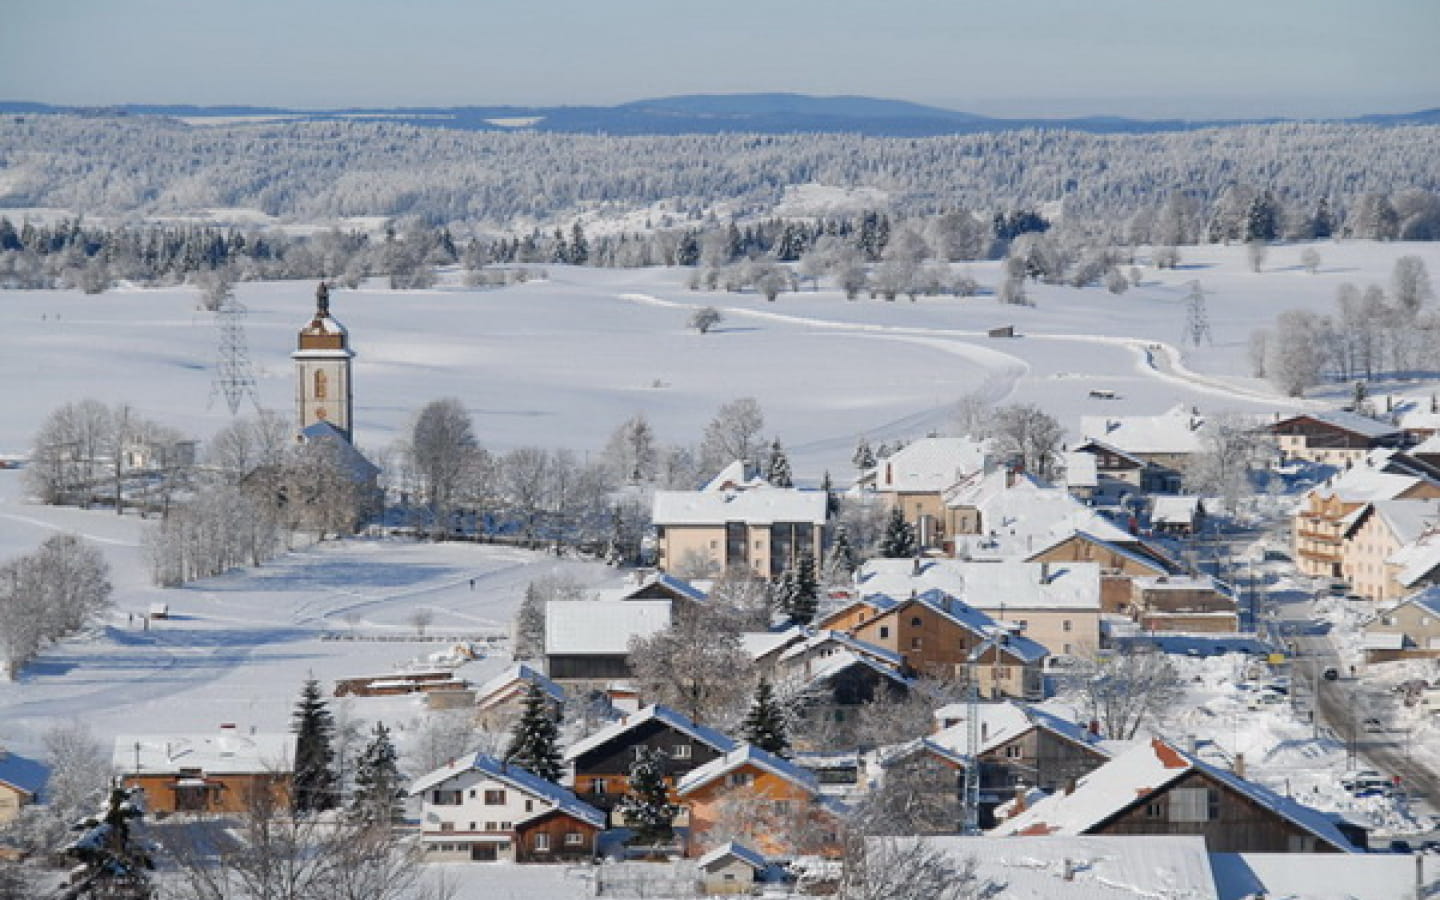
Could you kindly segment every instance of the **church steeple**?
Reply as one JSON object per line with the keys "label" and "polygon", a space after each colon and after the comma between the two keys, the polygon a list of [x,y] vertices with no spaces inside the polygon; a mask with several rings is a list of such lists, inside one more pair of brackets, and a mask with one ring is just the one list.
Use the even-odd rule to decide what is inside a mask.
{"label": "church steeple", "polygon": [[316,289],[316,304],[314,317],[299,331],[297,349],[291,356],[296,362],[298,430],[302,432],[319,422],[326,422],[342,433],[347,441],[352,441],[351,359],[355,356],[349,346],[347,330],[330,314],[329,287],[323,280]]}

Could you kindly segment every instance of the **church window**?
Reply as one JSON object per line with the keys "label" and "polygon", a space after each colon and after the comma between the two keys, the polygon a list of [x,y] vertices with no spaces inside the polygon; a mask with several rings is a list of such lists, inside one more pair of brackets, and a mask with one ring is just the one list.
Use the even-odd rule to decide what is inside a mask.
{"label": "church window", "polygon": [[316,399],[327,399],[328,379],[325,372],[317,370],[314,374],[313,383],[313,394]]}

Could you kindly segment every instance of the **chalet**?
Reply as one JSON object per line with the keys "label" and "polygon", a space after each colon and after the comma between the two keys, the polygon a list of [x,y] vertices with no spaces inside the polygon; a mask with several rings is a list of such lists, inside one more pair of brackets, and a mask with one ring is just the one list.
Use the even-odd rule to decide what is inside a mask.
{"label": "chalet", "polygon": [[1066,451],[1061,454],[1061,461],[1063,469],[1062,481],[1065,488],[1075,499],[1088,503],[1092,502],[1100,495],[1101,486],[1096,457],[1090,454],[1073,451]]}
{"label": "chalet", "polygon": [[1162,534],[1186,536],[1195,534],[1203,528],[1206,517],[1206,511],[1199,497],[1188,495],[1159,495],[1151,498],[1150,523],[1154,531]]}
{"label": "chalet", "polygon": [[922,548],[940,547],[946,537],[944,492],[960,480],[985,470],[989,442],[963,438],[928,437],[916,440],[878,461],[876,466],[862,473],[856,486],[861,491],[873,493],[883,499],[887,509],[900,508],[907,522],[914,526]]}
{"label": "chalet", "polygon": [[1340,411],[1301,414],[1281,419],[1269,425],[1266,430],[1275,437],[1284,459],[1297,459],[1339,467],[1355,464],[1365,457],[1371,450],[1384,447],[1397,448],[1405,444],[1405,434],[1399,428],[1358,414]]}
{"label": "chalet", "polygon": [[984,694],[1036,699],[1043,696],[1043,665],[1048,652],[1044,646],[1020,633],[1013,623],[1001,622],[937,589],[898,600],[882,593],[868,594],[860,601],[869,607],[869,613],[849,630],[856,638],[899,654],[906,670],[943,678],[966,678],[971,655],[990,641],[975,663],[975,678]]}
{"label": "chalet", "polygon": [[14,821],[20,816],[22,808],[35,802],[48,779],[49,771],[44,765],[35,760],[19,756],[0,746],[0,827]]}
{"label": "chalet", "polygon": [[676,795],[689,812],[691,835],[689,851],[694,856],[737,839],[768,855],[818,854],[838,855],[842,804],[821,794],[816,778],[805,769],[750,744],[742,744],[682,777],[676,784]]}
{"label": "chalet", "polygon": [[1097,835],[1197,835],[1203,837],[1210,852],[1356,853],[1365,851],[1366,835],[1361,829],[1200,760],[1157,738],[1140,743],[1069,786],[1001,823],[989,833],[996,836]]}
{"label": "chalet", "polygon": [[1151,577],[1180,574],[1184,568],[1154,546],[1122,532],[1117,540],[1112,530],[1109,538],[1091,531],[1074,531],[1042,547],[1025,560],[1034,563],[1047,563],[1052,567],[1088,562],[1099,565],[1100,578],[1101,612],[1126,613],[1132,600],[1132,580],[1137,577]]}
{"label": "chalet", "polygon": [[[994,618],[1021,625],[1024,635],[1046,647],[1054,655],[1082,655],[1100,647],[1101,578],[1098,564],[1090,562],[1056,564],[1009,559],[992,562],[971,562],[948,559],[905,560],[873,559],[866,562],[855,574],[856,591],[900,597],[937,590]],[[822,619],[821,627],[850,630],[871,614],[865,604],[856,602]]]}
{"label": "chalet", "polygon": [[[980,764],[980,799],[979,820],[982,827],[992,826],[996,807],[1009,801],[1025,786],[1050,792],[1102,766],[1111,756],[1097,734],[1048,709],[1006,701],[978,704],[977,756]],[[932,780],[934,784],[946,786],[956,801],[969,750],[968,704],[959,703],[937,709],[936,717],[942,729],[881,755],[883,767],[925,765],[938,772],[949,771],[954,777]]]}
{"label": "chalet", "polygon": [[1142,489],[1176,493],[1181,489],[1181,475],[1195,456],[1203,450],[1203,436],[1207,421],[1193,408],[1183,403],[1157,415],[1117,416],[1081,416],[1080,430],[1085,440],[1099,442],[1107,447],[1143,461],[1149,465],[1138,472]]}
{"label": "chalet", "polygon": [[1413,542],[1393,553],[1386,561],[1390,588],[1394,590],[1394,596],[1402,596],[1430,585],[1440,584],[1440,526],[1429,528]]}
{"label": "chalet", "polygon": [[547,676],[557,682],[573,686],[577,689],[606,689],[613,681],[629,679],[632,674],[629,663],[629,645],[632,638],[647,637],[665,629],[671,624],[672,604],[667,600],[612,600],[608,601],[564,601],[547,603],[545,609],[545,652]]}
{"label": "chalet", "polygon": [[420,842],[429,861],[455,861],[459,860],[531,862],[588,861],[595,856],[597,834],[605,828],[606,814],[576,797],[571,791],[494,757],[478,753],[461,758],[414,781],[408,793],[421,799]]}
{"label": "chalet", "polygon": [[822,531],[828,517],[829,499],[826,492],[785,488],[759,487],[740,491],[657,491],[652,503],[652,520],[657,533],[659,565],[665,570],[685,575],[700,573],[714,574],[739,567],[761,578],[773,578],[793,567],[801,556],[812,555],[819,562],[822,556]]}
{"label": "chalet", "polygon": [[1364,626],[1363,643],[1367,662],[1379,662],[1416,658],[1440,658],[1440,586],[1430,586],[1379,614],[1377,618]]}
{"label": "chalet", "polygon": [[295,734],[243,733],[228,723],[215,732],[156,735],[121,735],[115,739],[111,765],[126,787],[139,788],[145,791],[147,809],[154,813],[191,813],[244,812],[261,800],[283,806],[290,805],[296,742]]}
{"label": "chalet", "polygon": [[690,582],[667,572],[638,573],[636,582],[624,587],[595,591],[595,600],[639,600],[668,601],[672,603],[704,604],[708,598],[706,592]]}
{"label": "chalet", "polygon": [[1304,495],[1292,521],[1296,566],[1302,574],[1326,578],[1345,578],[1345,536],[1350,517],[1368,503],[1383,500],[1440,498],[1440,477],[1435,477],[1427,466],[1398,451],[1381,449],[1370,452],[1349,468],[1313,488]]}
{"label": "chalet", "polygon": [[842,633],[821,631],[787,649],[778,660],[772,676],[791,695],[800,698],[794,712],[811,723],[810,732],[823,734],[828,745],[853,745],[857,738],[855,731],[861,708],[870,703],[891,703],[904,700],[913,685],[900,655]]}
{"label": "chalet", "polygon": [[1183,576],[1162,575],[1133,578],[1129,615],[1147,632],[1181,632],[1232,633],[1238,630],[1238,608],[1236,600],[1229,588],[1207,575]]}
{"label": "chalet", "polygon": [[549,711],[558,722],[565,700],[565,692],[559,685],[528,664],[520,663],[512,666],[478,688],[475,693],[474,707],[477,725],[487,731],[506,731],[518,717],[532,685],[538,686],[546,698]]}
{"label": "chalet", "polygon": [[696,860],[701,893],[706,896],[718,896],[740,894],[747,895],[751,894],[757,880],[770,867],[763,856],[743,843],[730,841],[716,847]]}
{"label": "chalet", "polygon": [[998,470],[967,479],[951,487],[945,494],[946,511],[947,554],[956,558],[980,560],[1023,559],[1070,533],[1081,530],[1117,541],[1133,540],[1130,534],[1078,500],[1068,490],[1048,486],[1025,474]]}
{"label": "chalet", "polygon": [[722,733],[694,722],[679,712],[660,705],[650,705],[570,746],[563,757],[573,768],[573,786],[576,793],[602,809],[611,809],[628,792],[630,768],[640,747],[648,747],[661,752],[664,779],[672,787],[678,778],[734,749],[737,742]]}
{"label": "chalet", "polygon": [[1127,494],[1153,492],[1176,488],[1179,483],[1179,473],[1168,467],[1156,464],[1136,454],[1128,452],[1103,441],[1092,438],[1081,443],[1069,455],[1087,460],[1094,472],[1095,494],[1106,499],[1117,499]]}
{"label": "chalet", "polygon": [[354,696],[361,697],[394,696],[406,694],[453,690],[466,687],[467,682],[457,678],[452,669],[434,669],[436,670],[392,672],[338,679],[335,684],[334,697]]}

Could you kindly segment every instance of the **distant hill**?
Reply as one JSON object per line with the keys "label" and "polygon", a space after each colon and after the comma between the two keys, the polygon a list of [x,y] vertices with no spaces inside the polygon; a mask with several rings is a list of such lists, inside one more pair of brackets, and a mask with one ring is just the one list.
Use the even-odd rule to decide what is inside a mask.
{"label": "distant hill", "polygon": [[[1281,119],[1150,120],[1110,116],[1067,118],[995,118],[903,101],[859,96],[822,97],[789,93],[756,93],[748,94],[696,94],[640,100],[613,106],[364,108],[305,110],[267,107],[130,104],[111,107],[65,107],[21,101],[0,101],[0,114],[148,115],[220,122],[232,118],[323,121],[345,118],[387,119],[419,126],[478,131],[530,130],[565,133],[601,133],[621,135],[747,132],[773,134],[802,133],[857,133],[874,136],[916,137],[1039,128],[1060,129],[1092,133],[1134,133],[1182,131],[1247,123],[1285,121]],[[1332,121],[1389,126],[1413,124],[1440,124],[1440,108],[1405,114],[1376,114]]]}

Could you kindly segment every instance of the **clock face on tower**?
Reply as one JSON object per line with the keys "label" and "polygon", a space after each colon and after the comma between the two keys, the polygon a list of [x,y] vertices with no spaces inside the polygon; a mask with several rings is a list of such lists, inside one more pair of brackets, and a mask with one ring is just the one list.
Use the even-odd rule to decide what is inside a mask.
{"label": "clock face on tower", "polygon": [[315,410],[315,414],[316,418],[322,420],[327,418],[327,410],[323,407],[317,407]]}

